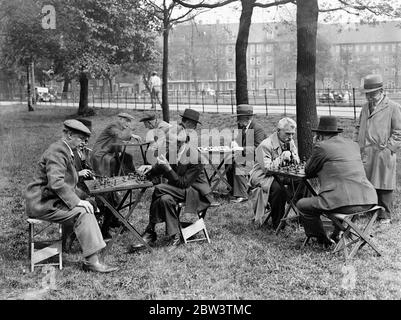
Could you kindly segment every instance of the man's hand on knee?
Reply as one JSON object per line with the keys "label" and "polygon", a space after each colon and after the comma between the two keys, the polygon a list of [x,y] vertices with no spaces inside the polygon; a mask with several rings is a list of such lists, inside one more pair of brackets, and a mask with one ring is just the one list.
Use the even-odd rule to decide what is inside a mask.
{"label": "man's hand on knee", "polygon": [[92,214],[94,214],[94,210],[92,204],[88,201],[84,200],[80,200],[80,201],[77,206],[85,208],[86,212]]}

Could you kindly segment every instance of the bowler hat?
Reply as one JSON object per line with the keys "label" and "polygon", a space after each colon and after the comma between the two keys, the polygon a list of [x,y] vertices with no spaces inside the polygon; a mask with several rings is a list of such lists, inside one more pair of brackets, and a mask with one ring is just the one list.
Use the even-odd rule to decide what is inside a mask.
{"label": "bowler hat", "polygon": [[360,89],[362,93],[366,93],[376,91],[382,88],[383,88],[383,80],[381,75],[379,74],[370,74],[363,78],[363,87]]}
{"label": "bowler hat", "polygon": [[63,123],[66,128],[69,129],[80,132],[84,134],[89,136],[91,133],[91,131],[81,122],[77,120],[73,119],[68,119],[70,120],[65,120],[64,123]]}
{"label": "bowler hat", "polygon": [[155,114],[148,114],[150,113],[146,114],[145,113],[144,117],[139,120],[139,122],[150,121],[155,119],[156,118]]}
{"label": "bowler hat", "polygon": [[180,117],[185,118],[196,122],[200,124],[202,123],[198,121],[200,120],[199,119],[200,115],[198,111],[191,109],[185,109],[183,114],[179,116],[182,116]]}
{"label": "bowler hat", "polygon": [[131,115],[127,113],[120,113],[116,116],[129,119],[134,120],[135,118]]}
{"label": "bowler hat", "polygon": [[318,128],[313,129],[311,130],[315,132],[332,133],[338,133],[343,131],[343,129],[337,127],[337,118],[333,116],[321,116],[319,122]]}
{"label": "bowler hat", "polygon": [[253,116],[253,106],[246,104],[241,104],[237,106],[237,113],[231,116]]}
{"label": "bowler hat", "polygon": [[80,121],[82,123],[91,131],[92,131],[92,122],[89,120],[81,118],[77,118],[76,120]]}

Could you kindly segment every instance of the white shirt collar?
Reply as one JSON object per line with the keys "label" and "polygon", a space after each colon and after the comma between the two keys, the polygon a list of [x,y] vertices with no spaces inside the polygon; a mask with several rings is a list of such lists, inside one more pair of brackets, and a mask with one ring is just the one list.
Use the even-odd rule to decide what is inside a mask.
{"label": "white shirt collar", "polygon": [[74,154],[71,148],[65,140],[63,139],[62,141],[65,143],[70,151],[72,157],[74,157]]}

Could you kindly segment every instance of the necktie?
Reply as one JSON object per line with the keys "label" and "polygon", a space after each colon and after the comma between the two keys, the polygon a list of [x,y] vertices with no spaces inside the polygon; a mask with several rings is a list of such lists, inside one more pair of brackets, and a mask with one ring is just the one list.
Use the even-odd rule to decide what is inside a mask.
{"label": "necktie", "polygon": [[374,102],[373,101],[369,101],[368,105],[369,107],[370,114],[372,114],[375,108]]}

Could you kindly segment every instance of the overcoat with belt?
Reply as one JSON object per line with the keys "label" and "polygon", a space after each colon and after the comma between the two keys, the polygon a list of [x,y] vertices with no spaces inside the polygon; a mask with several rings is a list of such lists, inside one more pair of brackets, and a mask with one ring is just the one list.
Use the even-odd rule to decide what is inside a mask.
{"label": "overcoat with belt", "polygon": [[364,105],[361,111],[358,124],[354,134],[354,141],[358,142],[361,152],[367,177],[376,189],[393,190],[396,188],[396,152],[401,148],[401,106],[385,97],[376,107],[372,114],[370,114],[368,104]]}
{"label": "overcoat with belt", "polygon": [[99,136],[93,147],[92,151],[91,160],[92,167],[96,174],[109,176],[112,175],[110,164],[111,160],[115,158],[115,153],[121,151],[121,146],[113,146],[114,143],[121,143],[125,140],[130,140],[132,132],[130,128],[124,128],[121,123],[117,121],[107,126],[102,132]]}
{"label": "overcoat with belt", "polygon": [[50,145],[40,158],[37,166],[33,182],[28,185],[25,195],[26,201],[26,212],[28,216],[46,220],[49,219],[63,220],[63,216],[68,211],[76,207],[80,200],[76,192],[76,187],[78,180],[78,175],[74,165],[74,161],[71,150],[62,139]]}

